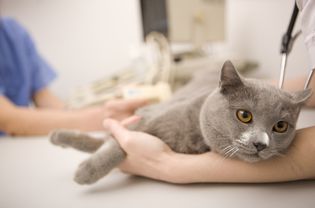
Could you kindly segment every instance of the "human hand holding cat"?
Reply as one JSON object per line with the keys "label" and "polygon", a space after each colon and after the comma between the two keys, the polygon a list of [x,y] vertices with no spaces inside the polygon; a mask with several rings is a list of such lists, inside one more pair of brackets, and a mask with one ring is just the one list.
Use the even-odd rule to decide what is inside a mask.
{"label": "human hand holding cat", "polygon": [[111,119],[105,119],[104,124],[105,129],[111,133],[119,143],[124,150],[127,154],[126,159],[118,166],[122,171],[130,174],[143,176],[159,180],[169,181],[169,170],[167,167],[166,162],[172,155],[176,153],[171,150],[163,141],[158,138],[146,133],[128,130],[124,127],[131,123],[136,122],[137,118],[133,117],[125,120],[121,123],[115,120]]}
{"label": "human hand holding cat", "polygon": [[127,126],[132,123],[137,121],[137,118],[132,117],[120,122],[110,119],[106,119],[103,126],[112,134],[122,147],[127,154],[127,158],[118,166],[123,172],[169,182],[174,183],[181,183],[220,182],[232,182],[257,183],[287,181],[302,179],[314,179],[315,167],[313,160],[315,147],[313,137],[314,128],[303,129],[303,131],[298,131],[296,139],[293,146],[289,151],[286,157],[275,158],[257,163],[249,163],[239,160],[225,158],[220,155],[213,152],[209,152],[197,155],[181,154],[174,152],[163,142],[158,138],[145,133],[127,130],[124,126]]}
{"label": "human hand holding cat", "polygon": [[[120,122],[112,119],[105,119],[103,123],[106,131],[110,132],[127,154],[126,159],[117,167],[124,172],[130,174],[173,183],[179,184],[207,182],[214,182],[216,181],[234,179],[229,173],[233,173],[235,168],[243,166],[247,168],[248,163],[238,160],[233,160],[223,157],[217,153],[211,152],[195,155],[183,154],[177,153],[171,150],[161,139],[146,133],[134,131],[126,129],[128,126],[138,122],[141,118],[137,116],[132,116]],[[236,175],[237,180],[241,180],[243,176],[239,179]]]}
{"label": "human hand holding cat", "polygon": [[125,100],[119,99],[116,99],[105,102],[103,106],[98,106],[92,107],[82,110],[81,116],[79,120],[82,121],[82,126],[89,130],[99,130],[103,129],[102,122],[105,118],[110,118],[115,119],[119,121],[121,121],[133,115],[135,111],[139,108],[149,104],[149,101],[144,99],[135,99]]}
{"label": "human hand holding cat", "polygon": [[150,103],[149,102],[147,99],[132,99],[128,100],[114,99],[116,100],[111,100],[107,102],[104,104],[104,108],[105,118],[112,118],[116,120],[121,121],[133,115],[134,113],[137,109],[146,105]]}

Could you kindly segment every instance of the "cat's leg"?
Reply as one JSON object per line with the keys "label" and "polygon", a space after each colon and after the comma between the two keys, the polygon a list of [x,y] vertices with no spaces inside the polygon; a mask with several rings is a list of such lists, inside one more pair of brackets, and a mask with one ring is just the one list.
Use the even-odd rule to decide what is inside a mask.
{"label": "cat's leg", "polygon": [[115,139],[110,138],[103,144],[101,148],[100,148],[86,160],[82,162],[79,166],[74,179],[77,183],[82,184],[90,184],[94,183],[98,180],[104,176],[117,166],[126,158],[126,154]]}
{"label": "cat's leg", "polygon": [[50,135],[50,139],[53,144],[64,147],[71,147],[80,151],[92,153],[96,151],[99,147],[103,145],[104,141],[104,140],[94,138],[86,134],[82,133],[78,131],[70,130],[56,130]]}

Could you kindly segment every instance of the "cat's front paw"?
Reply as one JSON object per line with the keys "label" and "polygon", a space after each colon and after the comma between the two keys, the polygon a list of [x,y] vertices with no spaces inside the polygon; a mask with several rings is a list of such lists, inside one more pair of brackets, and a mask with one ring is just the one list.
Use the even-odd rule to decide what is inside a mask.
{"label": "cat's front paw", "polygon": [[88,184],[92,184],[96,182],[96,181],[100,179],[97,168],[89,161],[88,160],[83,162],[79,165],[79,166],[75,174],[74,181],[75,181],[79,184],[83,185]]}

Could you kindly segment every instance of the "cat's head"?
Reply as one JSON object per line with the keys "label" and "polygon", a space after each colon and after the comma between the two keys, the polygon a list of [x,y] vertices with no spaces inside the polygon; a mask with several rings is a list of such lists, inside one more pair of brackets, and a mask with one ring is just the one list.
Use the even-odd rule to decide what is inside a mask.
{"label": "cat's head", "polygon": [[221,73],[219,87],[211,94],[208,97],[204,103],[200,115],[200,122],[201,130],[206,142],[211,148],[211,149],[228,157],[235,157],[250,162],[260,161],[282,153],[286,150],[292,141],[295,135],[295,128],[301,106],[311,95],[311,90],[309,89],[293,93],[282,90],[258,80],[246,79],[240,76],[230,61],[224,63]]}

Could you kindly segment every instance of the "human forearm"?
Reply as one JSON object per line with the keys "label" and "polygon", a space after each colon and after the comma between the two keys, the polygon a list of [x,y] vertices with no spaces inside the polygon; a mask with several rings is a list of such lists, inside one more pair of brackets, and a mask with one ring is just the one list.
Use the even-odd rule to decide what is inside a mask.
{"label": "human forearm", "polygon": [[220,182],[249,183],[277,182],[298,180],[315,178],[315,165],[314,161],[315,155],[315,138],[313,138],[315,134],[315,126],[314,128],[302,129],[298,131],[297,136],[293,144],[285,156],[275,158],[257,163],[252,163],[252,164],[237,160],[225,159],[221,156],[214,153],[208,153],[200,155],[189,155],[172,153],[165,159],[165,163],[161,163],[163,173],[162,174],[161,179],[171,182],[178,183]]}
{"label": "human forearm", "polygon": [[123,119],[132,115],[137,108],[147,104],[147,100],[141,100],[137,99],[133,100],[115,100],[109,101],[103,106],[99,106],[91,107],[79,110],[52,109],[48,108],[37,108],[33,109],[26,107],[20,107],[13,104],[10,100],[5,97],[0,95],[0,131],[5,132],[10,135],[29,135],[46,134],[50,132],[51,130],[59,128],[67,128],[84,130],[103,130],[102,121],[106,118]]}
{"label": "human forearm", "polygon": [[[201,183],[205,182],[216,183],[254,183],[277,182],[297,180],[306,179],[302,172],[293,164],[287,161],[283,164],[279,158],[267,162],[262,162],[258,164],[247,164],[241,161],[228,159],[224,160],[221,156],[210,153],[207,155],[205,154],[191,158],[184,156],[185,157],[180,156],[175,164],[179,164],[180,161],[186,161],[178,166],[173,166],[173,174],[167,174],[165,180],[176,183]],[[213,164],[209,164],[210,160]]]}
{"label": "human forearm", "polygon": [[97,125],[95,122],[91,121],[92,115],[97,114],[102,112],[97,109],[93,109],[85,111],[69,111],[53,110],[45,109],[41,110],[25,108],[16,108],[14,109],[9,109],[6,113],[2,114],[6,118],[4,123],[1,125],[3,131],[10,135],[41,135],[49,133],[51,130],[59,128],[79,129],[84,131],[87,130],[92,130],[101,129],[101,122]]}
{"label": "human forearm", "polygon": [[47,88],[45,88],[35,93],[34,97],[33,95],[33,100],[35,105],[40,108],[61,109],[64,109],[65,107],[65,103],[55,95]]}

